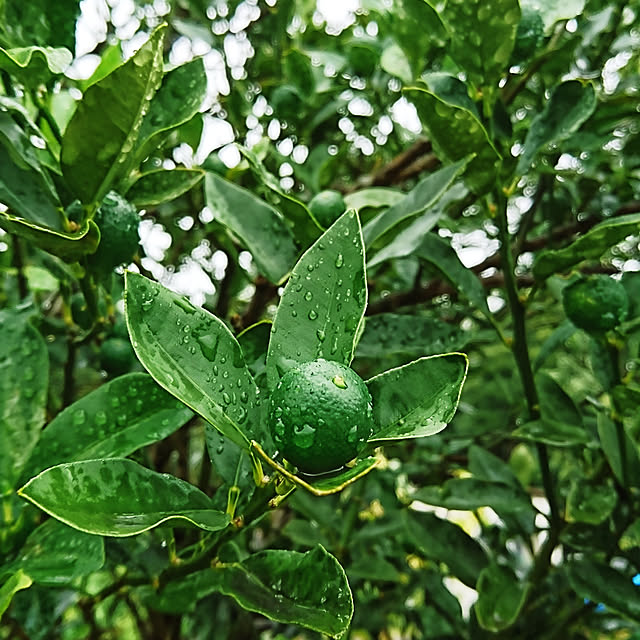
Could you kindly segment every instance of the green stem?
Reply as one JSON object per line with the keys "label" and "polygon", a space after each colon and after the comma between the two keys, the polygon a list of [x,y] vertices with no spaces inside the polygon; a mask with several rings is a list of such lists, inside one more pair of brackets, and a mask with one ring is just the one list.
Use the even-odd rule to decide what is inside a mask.
{"label": "green stem", "polygon": [[[520,298],[515,272],[514,257],[511,248],[511,237],[508,230],[507,209],[507,199],[504,194],[500,194],[499,199],[498,223],[499,231],[500,249],[506,293],[513,321],[513,339],[512,350],[521,380],[525,397],[529,419],[534,420],[540,417],[539,401],[527,343],[525,309]],[[551,515],[550,524],[553,529],[560,520],[546,446],[538,442],[537,449],[543,484]]]}

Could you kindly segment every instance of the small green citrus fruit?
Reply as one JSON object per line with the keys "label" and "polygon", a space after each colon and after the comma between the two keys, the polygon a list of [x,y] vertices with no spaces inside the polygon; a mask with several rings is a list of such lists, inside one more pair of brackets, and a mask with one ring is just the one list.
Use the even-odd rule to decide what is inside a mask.
{"label": "small green citrus fruit", "polygon": [[307,474],[318,474],[339,469],[360,453],[373,432],[374,426],[371,397],[364,381],[350,368],[338,362],[319,359],[296,366],[284,375],[271,395],[268,422],[273,439],[285,459]]}
{"label": "small green citrus fruit", "polygon": [[346,205],[342,194],[334,190],[324,190],[315,195],[309,203],[309,209],[315,218],[322,227],[327,228],[346,210]]}
{"label": "small green citrus fruit", "polygon": [[573,324],[588,333],[598,335],[610,330],[619,325],[627,316],[629,308],[629,301],[627,291],[621,283],[604,274],[598,274],[582,278],[566,286],[563,290],[563,305],[567,316]]}
{"label": "small green citrus fruit", "polygon": [[140,220],[138,212],[134,206],[116,192],[111,192],[105,196],[95,216],[94,220],[101,232],[100,242],[96,251],[88,257],[92,267],[105,274],[111,272],[115,267],[132,260],[137,251],[139,243],[138,227]]}

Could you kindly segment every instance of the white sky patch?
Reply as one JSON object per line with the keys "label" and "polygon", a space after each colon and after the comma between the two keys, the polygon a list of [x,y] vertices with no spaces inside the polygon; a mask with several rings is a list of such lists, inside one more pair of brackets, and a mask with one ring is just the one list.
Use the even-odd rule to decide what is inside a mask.
{"label": "white sky patch", "polygon": [[316,11],[318,17],[326,22],[326,32],[332,35],[337,35],[349,26],[355,22],[355,13],[361,6],[359,0],[317,0]]}
{"label": "white sky patch", "polygon": [[235,138],[232,126],[226,121],[210,115],[203,115],[203,129],[199,146],[195,155],[195,160],[196,164],[201,164],[209,156],[211,152],[224,146],[233,143]]}
{"label": "white sky patch", "polygon": [[139,226],[140,243],[146,255],[154,260],[159,262],[163,260],[165,256],[165,251],[172,245],[172,238],[170,234],[166,232],[164,228],[161,224],[155,223],[151,220],[142,220]]}
{"label": "white sky patch", "polygon": [[166,271],[162,279],[162,283],[176,293],[187,296],[194,305],[198,306],[202,306],[206,299],[206,295],[213,295],[216,289],[210,277],[205,271],[200,264],[188,257],[176,272],[170,273]]}
{"label": "white sky patch", "polygon": [[395,102],[391,108],[391,119],[396,122],[412,133],[419,134],[422,130],[422,125],[419,120],[415,106],[403,97]]}

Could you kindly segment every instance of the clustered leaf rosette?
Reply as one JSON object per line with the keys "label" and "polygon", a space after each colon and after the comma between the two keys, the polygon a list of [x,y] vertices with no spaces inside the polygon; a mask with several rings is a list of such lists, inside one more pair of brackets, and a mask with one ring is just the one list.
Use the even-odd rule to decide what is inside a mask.
{"label": "clustered leaf rosette", "polygon": [[[247,460],[252,461],[255,478],[260,482],[261,460],[292,483],[320,496],[335,493],[372,470],[378,462],[372,449],[383,441],[430,436],[444,429],[456,410],[468,367],[466,354],[452,353],[423,357],[365,381],[373,403],[374,430],[360,456],[338,472],[308,478],[280,459],[267,426],[268,398],[286,372],[302,364],[321,359],[350,365],[363,328],[367,297],[364,242],[357,212],[348,210],[301,256],[288,279],[268,336],[263,322],[252,326],[236,339],[223,321],[140,274],[128,272],[125,277],[125,306],[128,325],[136,355],[157,382],[207,421],[207,444],[212,461],[229,485],[239,485],[248,475]],[[265,360],[259,367],[245,361],[244,352],[256,352],[256,341],[268,339]]]}

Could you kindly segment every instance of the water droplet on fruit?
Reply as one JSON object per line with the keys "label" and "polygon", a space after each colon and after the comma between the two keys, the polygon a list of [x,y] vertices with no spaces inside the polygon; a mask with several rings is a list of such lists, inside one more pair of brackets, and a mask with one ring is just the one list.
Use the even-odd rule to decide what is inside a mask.
{"label": "water droplet on fruit", "polygon": [[303,449],[311,447],[314,441],[316,429],[312,426],[306,423],[303,425],[299,425],[295,427],[293,435],[293,441],[296,446]]}
{"label": "water droplet on fruit", "polygon": [[337,375],[332,378],[332,380],[333,384],[337,387],[342,389],[346,389],[348,387],[347,386],[346,382],[342,376],[338,375]]}
{"label": "water droplet on fruit", "polygon": [[354,425],[349,431],[347,434],[347,441],[351,444],[355,443],[359,438],[358,429],[358,427]]}

